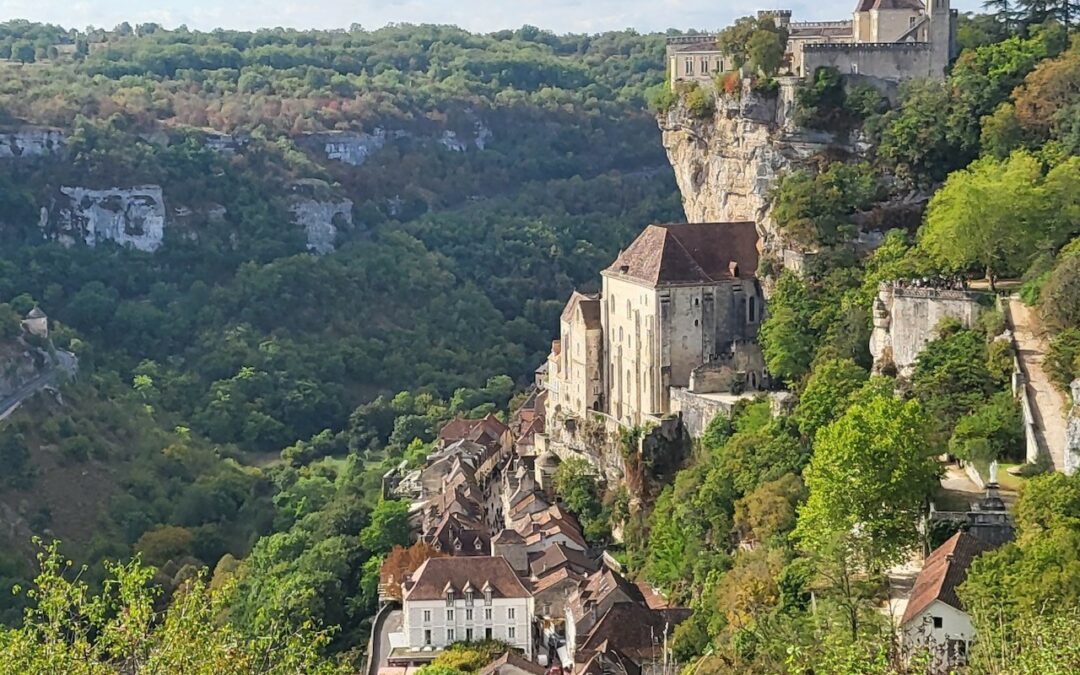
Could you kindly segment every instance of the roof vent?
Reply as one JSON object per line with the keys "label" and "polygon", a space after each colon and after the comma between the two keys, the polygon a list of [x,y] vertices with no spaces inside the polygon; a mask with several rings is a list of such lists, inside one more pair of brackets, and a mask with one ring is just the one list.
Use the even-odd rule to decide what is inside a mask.
{"label": "roof vent", "polygon": [[629,272],[629,265],[627,264],[621,264],[618,269],[619,269],[619,272],[624,274]]}

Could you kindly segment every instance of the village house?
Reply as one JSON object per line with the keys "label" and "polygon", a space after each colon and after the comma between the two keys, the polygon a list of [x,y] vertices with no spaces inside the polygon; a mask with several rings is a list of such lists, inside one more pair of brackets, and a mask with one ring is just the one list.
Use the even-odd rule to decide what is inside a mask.
{"label": "village house", "polygon": [[498,556],[479,557],[445,557],[428,559],[403,584],[403,630],[410,654],[394,654],[395,658],[420,662],[433,658],[439,651],[456,642],[492,639],[500,640],[522,651],[526,659],[531,660],[533,653],[533,597],[505,557]]}
{"label": "village house", "polygon": [[900,624],[903,641],[908,652],[918,648],[928,647],[938,667],[945,669],[964,664],[970,643],[974,636],[974,630],[970,616],[965,611],[955,590],[966,580],[970,565],[977,556],[991,549],[991,545],[963,531],[955,534],[927,557],[922,570],[916,579]]}

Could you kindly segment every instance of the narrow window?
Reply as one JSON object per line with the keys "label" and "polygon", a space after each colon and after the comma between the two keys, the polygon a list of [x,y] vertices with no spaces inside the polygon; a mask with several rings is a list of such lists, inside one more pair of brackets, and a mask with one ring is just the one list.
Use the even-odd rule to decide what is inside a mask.
{"label": "narrow window", "polygon": [[493,639],[493,631],[491,627],[487,627],[486,629],[485,627],[485,639],[489,641]]}
{"label": "narrow window", "polygon": [[472,621],[473,619],[473,610],[471,609],[466,609],[465,614],[465,620],[468,621]]}
{"label": "narrow window", "polygon": [[507,616],[508,620],[513,620],[515,619],[515,615],[516,609],[512,607],[511,607],[507,609]]}
{"label": "narrow window", "polygon": [[473,629],[471,628],[467,628],[466,631],[465,636],[466,642],[472,642],[473,640]]}
{"label": "narrow window", "polygon": [[427,623],[431,621],[431,611],[429,610],[424,610],[423,613],[423,620],[426,624]]}
{"label": "narrow window", "polygon": [[424,629],[424,644],[430,647],[431,643],[431,634],[432,634],[430,629]]}
{"label": "narrow window", "polygon": [[756,299],[754,296],[750,296],[748,303],[748,322],[753,324],[756,320]]}
{"label": "narrow window", "polygon": [[512,640],[516,638],[516,628],[512,626],[507,628],[507,637]]}
{"label": "narrow window", "polygon": [[490,608],[485,608],[484,613],[484,618],[487,622],[492,620],[492,609]]}
{"label": "narrow window", "polygon": [[455,630],[452,628],[448,628],[446,631],[446,639],[447,643],[453,643],[455,640]]}
{"label": "narrow window", "polygon": [[446,620],[449,621],[453,621],[454,619],[454,610],[452,609],[447,609],[446,612]]}

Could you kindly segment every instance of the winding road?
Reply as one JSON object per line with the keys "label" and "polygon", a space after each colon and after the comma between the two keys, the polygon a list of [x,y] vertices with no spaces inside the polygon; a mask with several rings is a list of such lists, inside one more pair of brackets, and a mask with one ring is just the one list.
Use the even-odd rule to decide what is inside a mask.
{"label": "winding road", "polygon": [[45,371],[22,385],[14,391],[0,400],[0,420],[7,418],[28,398],[48,387],[57,385],[61,375],[72,376],[77,368],[77,362],[75,356],[69,352],[59,350],[55,352],[55,360],[46,367]]}

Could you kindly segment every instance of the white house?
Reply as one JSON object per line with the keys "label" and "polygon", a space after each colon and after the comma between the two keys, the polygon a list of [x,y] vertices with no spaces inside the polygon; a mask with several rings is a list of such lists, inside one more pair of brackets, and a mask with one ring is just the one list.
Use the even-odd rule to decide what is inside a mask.
{"label": "white house", "polygon": [[969,644],[974,637],[972,622],[956,593],[956,588],[965,581],[970,566],[975,557],[993,547],[965,532],[958,532],[927,557],[923,568],[915,582],[901,624],[901,628],[905,647],[909,652],[926,646],[935,654],[938,665],[943,669],[965,663]]}
{"label": "white house", "polygon": [[431,558],[421,565],[403,585],[403,631],[409,650],[440,650],[455,642],[496,639],[522,650],[529,660],[533,655],[532,630],[534,611],[533,598],[507,560],[503,557],[483,556]]}

